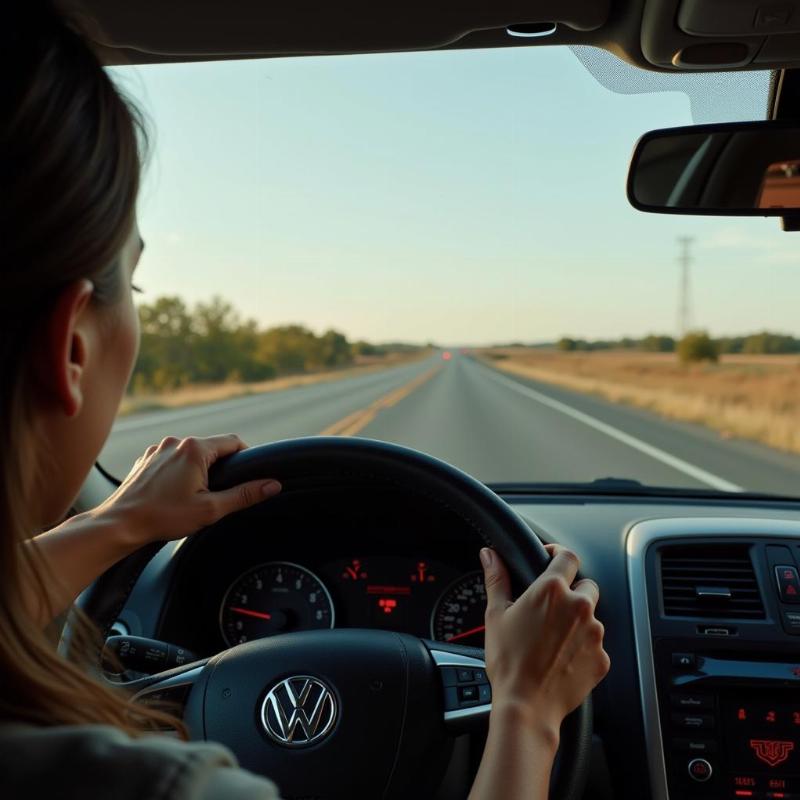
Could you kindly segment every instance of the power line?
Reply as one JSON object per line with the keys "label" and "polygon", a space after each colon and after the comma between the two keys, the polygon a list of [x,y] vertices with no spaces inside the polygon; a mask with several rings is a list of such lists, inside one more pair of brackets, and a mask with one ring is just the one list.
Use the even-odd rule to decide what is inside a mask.
{"label": "power line", "polygon": [[690,253],[690,247],[694,241],[694,237],[682,236],[677,238],[681,249],[678,261],[681,269],[680,276],[679,304],[678,313],[678,331],[681,338],[690,330],[692,324],[691,313],[690,284],[690,268],[692,261]]}

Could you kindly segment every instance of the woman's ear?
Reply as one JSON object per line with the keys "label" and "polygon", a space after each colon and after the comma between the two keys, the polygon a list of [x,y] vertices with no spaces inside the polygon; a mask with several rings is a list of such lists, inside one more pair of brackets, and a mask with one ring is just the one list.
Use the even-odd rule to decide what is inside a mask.
{"label": "woman's ear", "polygon": [[69,284],[59,294],[41,331],[35,367],[39,383],[44,392],[47,402],[61,414],[70,418],[78,415],[84,403],[84,379],[86,367],[93,348],[93,320],[87,312],[94,288],[92,282],[85,278]]}

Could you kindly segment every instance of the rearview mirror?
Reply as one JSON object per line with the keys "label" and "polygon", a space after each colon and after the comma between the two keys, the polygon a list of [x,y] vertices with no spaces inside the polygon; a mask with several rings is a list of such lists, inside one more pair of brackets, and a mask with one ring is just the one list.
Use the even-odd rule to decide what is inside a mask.
{"label": "rearview mirror", "polygon": [[629,170],[627,192],[631,204],[639,210],[660,213],[751,216],[796,216],[800,211],[800,124],[769,121],[708,125],[658,130],[645,134],[636,145]]}

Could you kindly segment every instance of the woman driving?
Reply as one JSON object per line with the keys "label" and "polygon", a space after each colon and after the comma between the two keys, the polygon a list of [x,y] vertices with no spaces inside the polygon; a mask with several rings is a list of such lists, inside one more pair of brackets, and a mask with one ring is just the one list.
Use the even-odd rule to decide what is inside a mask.
{"label": "woman driving", "polygon": [[[237,767],[233,755],[219,744],[188,742],[182,721],[134,702],[125,694],[57,653],[52,625],[83,589],[114,563],[148,543],[189,536],[226,515],[268,500],[282,490],[277,480],[253,481],[222,492],[208,491],[208,470],[217,460],[247,447],[236,435],[180,439],[168,438],[148,448],[116,491],[97,508],[62,522],[108,436],[136,360],[139,332],[132,296],[135,269],[144,245],[136,221],[136,202],[146,137],[140,114],[118,91],[79,31],[42,2],[25,2],[5,10],[0,137],[0,440],[0,767],[4,797],[79,797],[221,799],[278,797],[278,787]],[[579,563],[573,552],[550,545],[551,562],[539,579],[514,601],[505,564],[490,548],[480,552],[488,598],[486,614],[486,664],[493,691],[488,740],[470,798],[545,798],[563,719],[582,702],[609,670],[602,625],[594,616],[599,590],[591,580],[576,580]],[[168,726],[178,735],[170,737],[153,732]]]}

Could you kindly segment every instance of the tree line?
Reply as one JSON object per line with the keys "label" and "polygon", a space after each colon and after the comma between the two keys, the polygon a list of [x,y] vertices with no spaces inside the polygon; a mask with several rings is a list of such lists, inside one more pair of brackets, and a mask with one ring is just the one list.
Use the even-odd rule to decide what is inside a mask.
{"label": "tree line", "polygon": [[565,352],[586,352],[616,349],[625,349],[646,352],[677,352],[683,361],[702,360],[715,360],[722,354],[785,354],[800,353],[800,339],[791,335],[765,331],[741,336],[711,337],[706,331],[692,331],[680,340],[671,336],[653,334],[640,338],[625,337],[615,340],[590,340],[562,337],[556,344],[558,349]]}
{"label": "tree line", "polygon": [[194,383],[263,381],[282,376],[343,367],[353,364],[359,356],[382,357],[392,353],[416,350],[416,346],[405,344],[375,344],[364,341],[350,342],[344,334],[332,329],[319,334],[300,324],[262,328],[254,320],[242,318],[232,305],[218,296],[190,307],[180,297],[163,295],[152,303],[139,305],[141,336],[140,349],[131,384],[133,392],[170,390]]}

